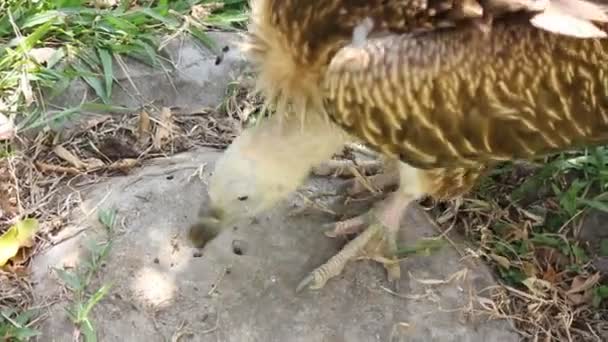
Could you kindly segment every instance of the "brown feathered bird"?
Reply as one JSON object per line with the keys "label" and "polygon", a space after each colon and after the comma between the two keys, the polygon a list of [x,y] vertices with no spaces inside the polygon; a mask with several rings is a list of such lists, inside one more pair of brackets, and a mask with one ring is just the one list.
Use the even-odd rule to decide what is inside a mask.
{"label": "brown feathered bird", "polygon": [[305,278],[298,288],[320,288],[332,277],[340,273],[347,261],[378,241],[384,242],[375,259],[384,264],[391,279],[399,279],[400,269],[394,258],[399,220],[408,204],[425,196],[444,199],[461,195],[470,189],[484,172],[500,161],[532,158],[576,147],[606,143],[608,139],[608,43],[605,39],[606,9],[603,4],[582,0],[333,0],[253,0],[252,20],[244,50],[257,71],[257,87],[277,113],[260,124],[244,131],[219,159],[209,185],[210,201],[199,224],[191,228],[190,237],[200,245],[235,220],[261,212],[293,192],[307,177],[312,167],[328,159],[352,139],[358,139],[379,152],[399,169],[399,188],[365,215],[337,224],[341,231],[363,231],[336,255]]}

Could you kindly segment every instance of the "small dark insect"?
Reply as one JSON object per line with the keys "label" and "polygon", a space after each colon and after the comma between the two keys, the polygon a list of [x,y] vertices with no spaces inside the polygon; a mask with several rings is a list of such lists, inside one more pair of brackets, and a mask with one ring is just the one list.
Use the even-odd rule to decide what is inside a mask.
{"label": "small dark insect", "polygon": [[222,49],[220,54],[216,56],[215,65],[217,65],[221,64],[224,58],[224,54],[228,52],[230,50],[229,46],[224,46]]}
{"label": "small dark insect", "polygon": [[242,255],[245,253],[245,249],[246,245],[245,241],[239,240],[233,240],[232,245],[232,249],[234,254],[238,255]]}
{"label": "small dark insect", "polygon": [[240,201],[244,201],[248,199],[248,196],[244,195],[246,196],[242,196],[238,197],[239,202]]}

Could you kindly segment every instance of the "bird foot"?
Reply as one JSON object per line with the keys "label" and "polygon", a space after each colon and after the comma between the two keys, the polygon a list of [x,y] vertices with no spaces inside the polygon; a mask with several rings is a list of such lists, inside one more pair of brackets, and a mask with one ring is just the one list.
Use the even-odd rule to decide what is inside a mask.
{"label": "bird foot", "polygon": [[380,203],[380,208],[371,210],[367,213],[335,224],[334,232],[328,232],[328,236],[337,236],[355,232],[367,226],[357,237],[349,242],[335,255],[304,278],[297,287],[295,291],[299,292],[306,288],[315,290],[323,288],[327,281],[341,273],[349,260],[362,258],[373,260],[383,265],[387,271],[388,279],[394,285],[400,278],[400,266],[396,256],[397,248],[397,234],[400,227],[400,219],[404,210],[412,200],[402,194],[394,194]]}
{"label": "bird foot", "polygon": [[374,223],[369,226],[358,236],[345,245],[343,249],[337,254],[332,257],[325,263],[317,268],[302,280],[296,288],[296,292],[300,292],[306,288],[313,290],[317,290],[323,288],[330,279],[341,274],[348,261],[355,259],[366,258],[382,264],[387,271],[389,281],[394,282],[400,278],[400,269],[399,262],[391,252],[392,248],[382,247],[387,244],[390,245],[394,243],[388,235],[383,233],[387,230],[382,224]]}

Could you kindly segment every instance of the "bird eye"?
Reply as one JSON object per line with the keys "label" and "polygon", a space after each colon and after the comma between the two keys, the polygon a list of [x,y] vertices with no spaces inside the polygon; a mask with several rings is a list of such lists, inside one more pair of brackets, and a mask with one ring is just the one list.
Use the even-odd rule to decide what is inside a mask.
{"label": "bird eye", "polygon": [[248,199],[248,196],[244,195],[245,196],[239,196],[237,199],[240,201],[244,201]]}

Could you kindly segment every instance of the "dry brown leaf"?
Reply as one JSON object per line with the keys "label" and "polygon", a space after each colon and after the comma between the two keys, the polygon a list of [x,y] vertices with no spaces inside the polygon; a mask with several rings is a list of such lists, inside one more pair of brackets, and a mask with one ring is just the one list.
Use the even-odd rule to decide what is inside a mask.
{"label": "dry brown leaf", "polygon": [[58,145],[54,147],[53,152],[59,157],[65,161],[66,161],[76,168],[79,169],[86,169],[87,165],[83,162],[76,156],[62,146]]}
{"label": "dry brown leaf", "polygon": [[570,302],[575,305],[579,305],[586,304],[590,303],[593,299],[593,292],[588,290],[583,293],[579,293],[567,294],[567,297]]}
{"label": "dry brown leaf", "polygon": [[534,277],[530,277],[521,282],[531,291],[533,295],[543,298],[547,297],[547,291],[553,288],[552,284],[544,280]]}
{"label": "dry brown leaf", "polygon": [[111,164],[107,167],[107,170],[114,171],[120,171],[124,173],[128,173],[131,169],[137,165],[138,160],[136,159],[123,159],[115,162]]}
{"label": "dry brown leaf", "polygon": [[36,161],[35,163],[38,168],[41,172],[49,172],[64,173],[76,175],[81,174],[81,173],[78,169],[71,167],[66,167],[55,165],[49,164],[42,162]]}
{"label": "dry brown leaf", "polygon": [[585,279],[579,275],[574,278],[572,282],[570,290],[567,291],[567,294],[572,294],[576,293],[583,292],[592,288],[599,282],[601,276],[599,272]]}
{"label": "dry brown leaf", "polygon": [[211,2],[213,3],[198,4],[191,7],[191,16],[196,19],[200,21],[206,19],[213,11],[224,8],[224,3],[220,2]]}
{"label": "dry brown leaf", "polygon": [[164,144],[170,139],[173,129],[172,114],[170,109],[164,106],[161,110],[159,121],[157,125],[156,132],[153,142],[153,146],[157,149],[161,149]]}
{"label": "dry brown leaf", "polygon": [[104,168],[106,165],[103,161],[97,158],[88,158],[83,161],[85,163],[87,171],[96,170]]}
{"label": "dry brown leaf", "polygon": [[543,274],[542,278],[547,281],[553,284],[556,284],[558,280],[558,275],[554,268],[550,265],[549,265]]}
{"label": "dry brown leaf", "polygon": [[499,255],[493,254],[489,254],[490,258],[491,258],[496,262],[502,267],[506,269],[510,268],[511,264],[511,262],[505,257]]}
{"label": "dry brown leaf", "polygon": [[138,135],[138,139],[140,143],[144,143],[147,139],[149,136],[151,132],[151,126],[149,114],[145,111],[142,111],[139,116]]}

